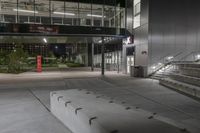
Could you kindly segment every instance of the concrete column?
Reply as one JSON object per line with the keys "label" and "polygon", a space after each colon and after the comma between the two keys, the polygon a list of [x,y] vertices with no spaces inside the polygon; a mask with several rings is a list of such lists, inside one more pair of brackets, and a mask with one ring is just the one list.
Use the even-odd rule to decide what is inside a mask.
{"label": "concrete column", "polygon": [[104,41],[104,37],[102,37],[102,41],[101,50],[102,58],[101,71],[102,75],[106,74],[105,73],[105,65],[104,67],[105,63],[105,59],[104,50],[104,44],[105,46]]}
{"label": "concrete column", "polygon": [[120,56],[119,55],[120,49],[119,51],[119,47],[118,45],[117,52],[117,70],[118,74],[120,70],[119,71],[120,67],[120,65],[119,62],[120,64],[119,60]]}
{"label": "concrete column", "polygon": [[[94,71],[94,42],[92,42],[92,47],[91,50],[92,48],[91,52],[92,50],[91,54],[92,52],[91,59],[91,70]],[[92,41],[93,41],[93,40],[92,39]]]}
{"label": "concrete column", "polygon": [[127,62],[126,49],[127,48],[126,45],[123,45],[122,54],[122,71],[125,75],[127,72]]}

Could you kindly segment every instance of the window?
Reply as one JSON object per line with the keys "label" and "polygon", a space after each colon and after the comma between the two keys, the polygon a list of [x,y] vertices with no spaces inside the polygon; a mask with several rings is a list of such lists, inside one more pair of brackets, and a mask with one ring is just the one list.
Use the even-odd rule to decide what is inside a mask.
{"label": "window", "polygon": [[28,23],[29,20],[28,16],[19,16],[19,22],[22,23]]}
{"label": "window", "polygon": [[82,26],[90,26],[91,24],[91,19],[92,17],[88,14],[91,14],[91,6],[92,8],[91,4],[89,4],[79,3],[79,10],[80,24]]}
{"label": "window", "polygon": [[34,8],[34,2],[29,0],[18,0],[18,6],[17,10],[15,7],[13,10],[18,12],[18,23],[29,23],[29,17],[33,17],[35,13]]}
{"label": "window", "polygon": [[17,12],[17,0],[11,0],[7,1],[3,0],[0,0],[0,21],[4,22],[8,22],[15,23],[17,19],[16,20]]}
{"label": "window", "polygon": [[[0,0],[0,22],[5,23],[18,23],[41,24],[56,24],[80,26],[90,26],[101,27],[124,28],[125,26],[125,8],[120,6],[122,5],[115,0],[106,0],[104,5],[104,1],[98,0],[85,0],[84,2],[80,2],[76,0],[73,3],[68,0]],[[137,7],[136,12],[139,13],[140,11],[140,7],[138,4]],[[136,2],[139,4],[141,2]],[[137,0],[135,1],[141,1]]]}
{"label": "window", "polygon": [[63,19],[65,15],[64,10],[65,6],[64,8],[64,1],[51,1],[51,10],[52,24],[63,24]]}
{"label": "window", "polygon": [[88,14],[89,17],[92,17],[93,22],[93,26],[99,27],[104,25],[102,23],[103,21],[105,16],[103,16],[102,12],[103,14],[103,5],[97,4],[93,4],[92,7],[92,14]]}
{"label": "window", "polygon": [[68,25],[72,25],[72,18],[64,18],[63,24]]}
{"label": "window", "polygon": [[136,17],[139,13],[140,15],[140,3],[137,3],[135,6],[134,10],[134,14]]}
{"label": "window", "polygon": [[134,21],[133,25],[134,29],[140,26],[141,20],[140,14],[141,10],[141,0],[134,0],[133,4],[134,6]]}
{"label": "window", "polygon": [[140,26],[140,15],[138,15],[134,17],[134,28],[136,28]]}
{"label": "window", "polygon": [[121,8],[121,15],[120,13],[121,19],[121,28],[125,28],[125,9],[123,8]]}
{"label": "window", "polygon": [[50,15],[49,10],[50,12],[50,7],[49,3],[50,4],[49,0],[35,0],[35,15],[37,19],[37,21],[35,22],[39,23],[37,22],[41,23],[40,22],[43,24],[50,24],[51,22]]}
{"label": "window", "polygon": [[16,21],[16,16],[12,15],[4,15],[4,21],[6,22],[15,23]]}
{"label": "window", "polygon": [[71,24],[77,26],[78,25],[79,26],[80,25],[80,21],[78,17],[79,16],[78,13],[78,3],[70,2],[65,2],[65,22],[67,22],[66,25],[70,25]]}
{"label": "window", "polygon": [[112,19],[114,21],[115,17],[115,6],[109,6],[105,5],[104,8],[104,17],[105,15],[104,22],[104,27],[115,27],[115,26],[114,22],[112,24]]}
{"label": "window", "polygon": [[63,19],[60,17],[54,17],[53,19],[52,17],[53,24],[57,24],[58,25],[63,24]]}

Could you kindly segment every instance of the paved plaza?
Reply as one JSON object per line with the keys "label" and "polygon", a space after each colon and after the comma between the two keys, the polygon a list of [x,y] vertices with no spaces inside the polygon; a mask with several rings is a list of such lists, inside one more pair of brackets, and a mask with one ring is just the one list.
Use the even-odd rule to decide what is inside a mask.
{"label": "paved plaza", "polygon": [[49,95],[51,91],[73,89],[84,89],[95,92],[102,95],[103,97],[114,100],[115,102],[131,108],[137,108],[141,111],[149,113],[156,113],[156,116],[163,121],[186,129],[192,132],[197,133],[200,131],[200,103],[192,98],[185,96],[167,88],[159,85],[158,81],[150,79],[139,79],[130,77],[127,75],[119,74],[116,72],[106,72],[106,76],[101,76],[100,72],[80,71],[51,71],[53,72],[33,73],[25,73],[17,75],[0,74],[0,133],[72,133],[65,126],[50,113],[50,99]]}

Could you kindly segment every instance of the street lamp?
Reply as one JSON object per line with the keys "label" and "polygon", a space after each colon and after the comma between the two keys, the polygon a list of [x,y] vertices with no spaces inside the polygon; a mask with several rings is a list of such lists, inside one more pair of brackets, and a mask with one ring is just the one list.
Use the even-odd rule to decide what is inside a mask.
{"label": "street lamp", "polygon": [[47,39],[45,38],[43,38],[43,40],[46,44],[47,43]]}

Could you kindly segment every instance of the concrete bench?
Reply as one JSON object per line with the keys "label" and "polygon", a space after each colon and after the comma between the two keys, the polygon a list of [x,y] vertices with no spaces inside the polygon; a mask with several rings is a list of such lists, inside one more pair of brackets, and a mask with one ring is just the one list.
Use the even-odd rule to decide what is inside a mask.
{"label": "concrete bench", "polygon": [[161,121],[157,119],[153,116],[148,116],[144,114],[136,109],[134,109],[117,104],[111,100],[107,100],[103,98],[99,95],[94,93],[79,89],[73,90],[61,91],[51,92],[50,96],[51,104],[51,112],[65,125],[74,133],[162,133],[174,133],[189,132],[186,130],[181,130],[176,127]]}

